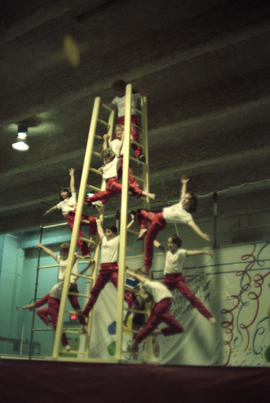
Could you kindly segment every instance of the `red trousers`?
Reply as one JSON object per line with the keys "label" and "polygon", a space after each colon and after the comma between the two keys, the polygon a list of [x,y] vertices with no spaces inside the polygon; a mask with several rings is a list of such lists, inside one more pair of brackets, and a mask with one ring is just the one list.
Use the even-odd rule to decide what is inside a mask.
{"label": "red trousers", "polygon": [[[81,219],[84,220],[88,220],[90,224],[81,223],[80,226],[78,234],[78,238],[77,243],[78,247],[82,253],[82,255],[89,255],[90,253],[90,248],[88,247],[86,242],[79,239],[79,238],[84,237],[84,234],[81,229],[81,225],[89,225],[89,236],[91,236],[95,235],[96,231],[96,220],[94,217],[90,216],[86,217],[87,216],[82,215]],[[72,231],[74,224],[75,215],[75,211],[73,211],[68,213],[65,217],[68,225],[71,230]]]}
{"label": "red trousers", "polygon": [[[139,137],[138,122],[137,118],[135,115],[131,115],[131,129],[130,133],[131,137],[134,141],[139,142]],[[132,144],[132,147],[134,152],[134,156],[137,158],[141,155],[142,151],[141,147],[136,144]],[[116,124],[125,126],[124,125],[125,121],[125,116],[120,116],[122,117],[118,117]],[[114,138],[118,138],[116,134],[115,133]]]}
{"label": "red trousers", "polygon": [[[69,298],[70,303],[74,310],[78,311],[81,310],[81,307],[78,300],[78,297],[74,295],[68,295],[68,300]],[[78,293],[78,287],[76,283],[74,283],[70,285],[69,291]],[[85,318],[81,316],[78,316],[78,319],[82,325],[85,325],[86,323]]]}
{"label": "red trousers", "polygon": [[147,269],[150,269],[152,265],[153,253],[153,243],[159,231],[166,226],[166,222],[163,216],[162,211],[157,213],[142,209],[138,210],[138,219],[140,228],[147,228],[146,221],[150,221],[150,225],[147,232],[145,240],[145,253],[144,264]]}
{"label": "red trousers", "polygon": [[[101,266],[100,272],[98,276],[94,286],[91,291],[91,295],[83,311],[84,314],[87,315],[93,307],[100,293],[107,283],[107,282],[111,281],[116,288],[118,283],[118,265],[115,261],[111,263],[102,263]],[[131,293],[125,290],[125,299],[129,306],[134,306],[134,301],[133,301]]]}
{"label": "red trousers", "polygon": [[171,298],[165,298],[154,305],[145,326],[136,336],[134,340],[138,343],[145,339],[148,335],[152,333],[155,328],[162,322],[164,322],[169,326],[161,330],[164,336],[166,336],[183,332],[184,330],[183,326],[172,316],[169,312],[171,306],[172,300]]}
{"label": "red trousers", "polygon": [[[86,202],[89,204],[96,201],[100,200],[103,204],[107,203],[108,199],[122,192],[122,184],[117,180],[119,179],[115,177],[106,180],[106,190],[95,193],[94,195],[86,199]],[[129,189],[133,194],[139,196],[137,197],[141,197],[143,192],[137,185],[133,183],[129,183]]]}
{"label": "red trousers", "polygon": [[172,290],[177,289],[184,297],[188,299],[193,306],[204,316],[208,319],[213,316],[206,308],[202,302],[194,295],[188,286],[185,282],[185,277],[180,273],[177,273],[173,274],[166,274],[163,279],[163,284],[170,290]]}
{"label": "red trousers", "polygon": [[[49,305],[45,308],[41,308],[36,312],[37,314],[46,325],[52,324],[54,330],[57,326],[58,315],[60,304],[60,300],[54,298],[47,294],[42,298],[36,301],[35,302],[33,306],[38,307],[42,305],[47,304]],[[63,346],[64,346],[68,345],[68,341],[66,336],[65,333],[62,333],[61,341]]]}
{"label": "red trousers", "polygon": [[[134,195],[139,194],[141,189],[140,190],[139,184],[133,175],[133,171],[131,167],[129,167],[129,176],[128,178],[129,188],[132,192]],[[119,181],[122,177],[123,165],[123,156],[120,156],[120,167],[118,171],[118,177]]]}

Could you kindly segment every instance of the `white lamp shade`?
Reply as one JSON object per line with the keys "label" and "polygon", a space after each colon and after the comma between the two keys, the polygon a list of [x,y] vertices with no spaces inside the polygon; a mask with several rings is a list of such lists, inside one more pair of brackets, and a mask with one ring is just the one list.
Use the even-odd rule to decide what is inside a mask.
{"label": "white lamp shade", "polygon": [[20,151],[25,151],[29,149],[29,145],[26,142],[22,141],[17,141],[17,142],[12,144],[13,149]]}

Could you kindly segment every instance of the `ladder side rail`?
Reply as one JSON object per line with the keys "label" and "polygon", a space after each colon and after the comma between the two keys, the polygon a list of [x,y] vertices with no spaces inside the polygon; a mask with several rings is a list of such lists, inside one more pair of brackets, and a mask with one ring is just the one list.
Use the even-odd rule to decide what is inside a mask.
{"label": "ladder side rail", "polygon": [[[85,335],[84,339],[84,349],[83,347],[85,357],[89,358],[91,351],[90,347],[91,345],[91,339],[93,319],[93,310],[91,310],[88,321],[87,326],[87,335]],[[93,277],[89,291],[89,297],[90,295],[91,290],[95,284],[97,276],[99,264],[100,246],[100,242],[98,242],[98,244],[95,249],[95,256],[94,254],[95,265],[94,269],[92,273],[92,277]],[[109,128],[108,132],[109,136],[109,140],[111,140],[113,132],[115,117],[115,109],[110,108],[110,112],[108,122],[108,126]],[[106,186],[106,181],[102,178],[101,190],[105,190]],[[103,219],[104,213],[100,215],[101,223]],[[87,303],[87,301],[85,298],[85,302]],[[101,105],[104,107],[104,104]]]}
{"label": "ladder side rail", "polygon": [[[34,302],[36,301],[37,297],[38,284],[39,276],[39,270],[41,254],[41,250],[42,249],[38,248],[38,256],[36,272],[35,286],[34,293]],[[34,333],[33,331],[35,323],[35,310],[33,310],[32,315],[31,331],[29,347],[29,360],[31,360],[32,354],[32,350]],[[39,241],[41,244],[42,240],[43,232],[43,228],[41,224],[40,229],[40,234]]]}
{"label": "ladder side rail", "polygon": [[[148,125],[147,102],[147,96],[142,96],[140,101],[141,105],[141,115],[142,137],[143,142],[145,157],[145,164],[143,167],[143,175],[144,179],[145,189],[149,192],[150,187],[149,172],[149,159],[148,136]],[[146,341],[145,357],[147,362],[151,362],[152,354],[152,338],[148,337]],[[146,209],[150,209],[150,202],[149,198],[145,198],[144,205]],[[152,304],[150,301],[146,305],[146,309],[149,317]],[[144,247],[145,249],[145,242]]]}
{"label": "ladder side rail", "polygon": [[[142,140],[145,156],[145,163],[143,166],[143,173],[145,189],[148,193],[150,188],[149,179],[149,159],[148,138],[148,129],[147,108],[147,100],[146,96],[142,96],[141,99],[141,107],[142,113],[141,118],[142,122],[142,133],[141,131]],[[149,208],[150,206],[149,198],[145,198],[144,203],[146,208]]]}
{"label": "ladder side rail", "polygon": [[[90,349],[92,329],[93,319],[93,309],[92,309],[89,315],[87,325],[87,333],[84,335],[82,335],[80,341],[79,354],[83,354],[85,359],[86,358],[90,358],[89,357],[91,351]],[[86,293],[90,294],[88,298],[84,298],[84,303],[87,303],[89,298],[90,298],[91,293],[91,289],[92,289],[95,283],[97,276],[99,264],[99,260],[100,242],[99,242],[95,249],[95,252],[94,257],[95,263],[94,268],[92,274],[92,278],[91,283],[86,284],[85,290],[85,294]]]}
{"label": "ladder side rail", "polygon": [[130,146],[131,113],[131,103],[132,85],[128,84],[126,87],[125,116],[124,140],[123,149],[123,165],[122,182],[121,205],[120,228],[120,238],[119,261],[118,281],[117,304],[116,333],[116,344],[115,359],[120,361],[122,352],[123,324],[123,307],[124,291],[125,269],[125,258],[126,250],[127,228],[128,198],[128,182],[129,168]]}
{"label": "ladder side rail", "polygon": [[76,211],[69,252],[63,288],[60,305],[54,344],[52,358],[57,359],[59,355],[59,350],[62,332],[63,330],[64,313],[67,299],[69,286],[70,282],[70,275],[72,268],[74,260],[74,255],[76,248],[76,242],[78,237],[78,233],[79,229],[85,196],[86,185],[91,161],[95,132],[96,132],[97,120],[98,115],[101,101],[100,97],[96,97],[95,100],[89,129],[87,145],[86,148],[84,161],[79,191],[78,200]]}

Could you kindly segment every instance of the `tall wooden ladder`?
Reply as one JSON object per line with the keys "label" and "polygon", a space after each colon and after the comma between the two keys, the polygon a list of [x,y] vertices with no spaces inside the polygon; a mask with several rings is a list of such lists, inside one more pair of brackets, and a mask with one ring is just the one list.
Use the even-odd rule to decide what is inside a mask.
{"label": "tall wooden ladder", "polygon": [[[92,157],[95,155],[101,158],[101,153],[94,150],[97,143],[104,138],[96,132],[101,124],[109,134],[111,136],[113,128],[115,112],[113,108],[101,102],[101,97],[96,97],[94,103],[89,129],[84,161],[79,189],[77,205],[68,258],[62,294],[58,317],[57,327],[55,335],[52,358],[56,360],[61,359],[63,353],[72,355],[76,354],[80,354],[82,361],[88,356],[90,341],[91,315],[88,322],[84,352],[78,351],[73,351],[65,352],[61,346],[61,336],[63,331],[67,334],[74,334],[81,338],[81,328],[75,329],[64,329],[64,318],[66,310],[67,299],[68,295],[74,295],[88,299],[90,293],[81,293],[69,292],[71,274],[73,265],[81,219],[87,191],[89,190],[100,191],[105,189],[106,183],[101,177],[101,172],[91,166]],[[94,254],[93,258],[95,262],[91,275],[82,275],[78,274],[77,277],[82,278],[92,285],[95,281],[97,274],[99,250],[99,242],[95,242],[90,238],[79,238],[84,241],[91,243],[94,247]],[[87,184],[90,172],[98,175],[101,180],[101,186],[99,187]],[[104,118],[104,114],[108,115]],[[103,215],[102,213],[101,220]]]}
{"label": "tall wooden ladder", "polygon": [[[130,155],[131,104],[132,87],[129,83],[126,88],[125,122],[123,154],[124,156],[123,169],[121,205],[120,224],[120,239],[119,262],[118,290],[117,299],[116,341],[115,359],[119,361],[123,360],[123,355],[127,359],[126,351],[122,349],[123,341],[123,334],[124,328],[123,321],[124,305],[123,307],[124,295],[126,256],[126,249],[127,231],[137,235],[139,233],[131,229],[127,230],[128,196],[128,182],[129,162],[133,161],[135,165],[139,166],[141,173],[132,175],[140,184],[145,191],[149,192],[149,167],[148,144],[148,131],[147,108],[147,100],[146,96],[140,96],[140,107],[136,109],[136,113],[139,118],[140,143],[132,140],[136,145],[141,147],[144,155],[144,162]],[[152,347],[150,338],[148,338],[146,344],[144,356],[145,362],[150,362],[152,355]],[[143,207],[150,210],[150,203],[149,198],[143,198]],[[126,308],[135,314],[137,309]],[[150,307],[149,304],[145,313],[149,313]]]}
{"label": "tall wooden ladder", "polygon": [[[132,85],[128,84],[126,88],[125,122],[124,127],[123,164],[121,202],[120,227],[119,273],[118,278],[117,306],[116,323],[116,345],[115,354],[113,361],[119,362],[124,359],[124,352],[122,347],[123,335],[123,308],[124,294],[127,229],[128,203],[128,182],[129,164],[132,160],[141,171],[141,175],[133,175],[136,179],[146,191],[149,191],[148,139],[147,120],[147,101],[146,97],[140,97],[140,107],[135,112],[140,115],[140,120],[141,124],[139,128],[141,132],[140,140],[140,144],[136,142],[138,146],[142,147],[145,158],[144,162],[130,155],[131,104]],[[93,146],[95,138],[101,139],[96,134],[97,122],[107,125],[110,129],[109,134],[111,140],[114,117],[114,110],[112,110],[106,105],[101,105],[109,110],[109,118],[108,122],[98,118],[101,102],[98,96],[94,103],[83,167],[74,225],[72,235],[67,267],[61,301],[53,351],[52,359],[63,359],[61,356],[60,341],[63,330],[63,322],[67,298],[70,282],[70,278],[78,234],[81,216],[87,187],[93,190],[98,191],[105,189],[105,185],[104,180],[100,189],[87,184],[88,175],[90,171],[100,174],[96,169],[90,167],[92,153],[99,155],[99,153],[95,152]],[[89,317],[87,328],[87,333],[85,337],[84,351],[78,351],[81,361],[91,361],[90,341],[92,318],[92,310]],[[95,249],[95,267],[92,278],[92,287],[95,282],[98,264],[99,248],[99,244]],[[150,361],[151,349],[146,349],[147,354],[146,361]],[[149,200],[144,198],[144,208],[149,208]],[[89,298],[89,294],[75,294],[77,295]],[[78,330],[78,336],[82,335]],[[74,354],[75,350],[69,353]]]}

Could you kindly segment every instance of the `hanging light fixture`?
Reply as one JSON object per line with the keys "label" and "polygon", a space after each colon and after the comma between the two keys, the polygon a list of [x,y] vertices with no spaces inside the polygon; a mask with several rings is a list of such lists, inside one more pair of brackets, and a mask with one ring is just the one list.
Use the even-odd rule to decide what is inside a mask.
{"label": "hanging light fixture", "polygon": [[22,151],[27,151],[29,148],[29,146],[26,141],[27,137],[27,126],[21,125],[18,126],[18,131],[17,140],[16,142],[12,144],[12,146],[15,150]]}

